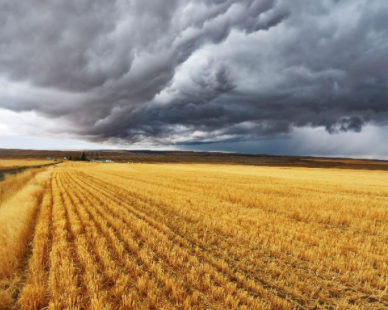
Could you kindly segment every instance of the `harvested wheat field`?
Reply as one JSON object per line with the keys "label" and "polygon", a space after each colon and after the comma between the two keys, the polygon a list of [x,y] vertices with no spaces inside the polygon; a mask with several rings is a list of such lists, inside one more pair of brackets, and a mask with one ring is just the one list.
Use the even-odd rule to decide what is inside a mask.
{"label": "harvested wheat field", "polygon": [[65,163],[43,170],[0,206],[0,309],[159,309],[388,309],[388,171],[263,167],[235,165],[179,164],[127,164]]}

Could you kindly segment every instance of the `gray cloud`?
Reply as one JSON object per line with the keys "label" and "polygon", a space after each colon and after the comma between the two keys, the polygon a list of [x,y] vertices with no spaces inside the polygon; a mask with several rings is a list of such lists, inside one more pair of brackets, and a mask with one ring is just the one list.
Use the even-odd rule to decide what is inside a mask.
{"label": "gray cloud", "polygon": [[321,0],[317,1],[255,0],[174,0],[158,1],[146,0],[86,1],[18,1],[0,0],[0,78],[6,83],[0,89],[0,107],[15,111],[34,111],[47,117],[64,119],[68,125],[59,129],[95,141],[125,141],[132,142],[151,141],[161,144],[188,144],[244,140],[287,133],[298,127],[321,127],[333,134],[349,131],[360,132],[367,123],[384,124],[388,119],[388,3],[384,0]]}

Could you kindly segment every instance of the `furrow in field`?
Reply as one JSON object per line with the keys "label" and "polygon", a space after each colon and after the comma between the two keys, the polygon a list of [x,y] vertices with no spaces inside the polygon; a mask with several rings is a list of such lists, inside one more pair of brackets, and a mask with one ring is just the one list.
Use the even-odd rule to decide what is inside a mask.
{"label": "furrow in field", "polygon": [[[146,266],[150,271],[152,276],[164,285],[167,294],[173,297],[176,303],[183,303],[183,307],[186,309],[193,307],[197,309],[213,309],[214,307],[206,301],[206,296],[200,293],[193,287],[184,284],[178,277],[176,273],[177,268],[174,259],[179,259],[175,252],[169,253],[169,259],[170,265],[167,265],[159,258],[168,252],[167,245],[160,240],[149,240],[149,236],[152,236],[152,233],[147,233],[147,227],[131,222],[135,227],[130,227],[131,230],[125,230],[125,234],[121,233],[124,227],[128,226],[128,222],[124,221],[118,217],[105,213],[106,209],[99,206],[101,202],[94,199],[93,202],[94,208],[93,212],[100,213],[100,220],[104,219],[108,220],[109,225],[115,228],[118,238],[125,241],[129,248],[130,252],[138,253],[142,265]],[[220,304],[215,308],[223,309],[224,303],[220,300],[214,299],[213,295],[209,296]],[[157,246],[159,251],[157,253],[150,247],[145,247],[145,245]],[[193,269],[190,276],[196,277]],[[228,304],[233,305],[234,301],[230,299]],[[140,244],[136,244],[133,240],[140,240]],[[261,309],[262,307],[255,307],[251,309]],[[141,235],[140,231],[146,235]],[[209,282],[207,287],[210,288]]]}
{"label": "furrow in field", "polygon": [[52,214],[52,246],[49,259],[50,270],[49,274],[48,285],[50,298],[49,309],[80,309],[80,305],[82,300],[82,293],[78,271],[78,267],[74,259],[72,247],[69,240],[68,224],[66,220],[66,213],[63,205],[63,201],[58,186],[58,173],[54,173],[52,184],[53,205]]}
{"label": "furrow in field", "polygon": [[[305,223],[295,223],[295,220],[288,218],[289,217],[284,218],[280,215],[276,213],[276,220],[278,221],[283,219],[289,222],[289,225],[296,225],[300,226],[298,230],[301,232],[297,233],[293,230],[293,234],[290,238],[289,242],[292,242],[293,247],[297,246],[299,245],[300,249],[309,244],[315,244],[317,239],[316,238],[316,234],[321,231],[328,231],[319,226],[316,226],[315,223],[303,224]],[[153,199],[157,198],[158,194],[157,188],[163,188],[163,194],[166,196],[173,186],[173,184],[168,184],[163,186],[155,187],[152,193],[152,189],[147,191],[144,187],[142,191],[137,190],[141,187],[133,186],[132,182],[130,187],[132,195],[143,196],[150,196],[153,192]],[[359,254],[357,257],[358,259],[361,254],[366,255],[369,259],[373,258],[376,263],[378,264],[384,261],[387,254],[386,252],[379,254],[375,254],[371,257],[368,251],[363,248],[358,250]],[[350,237],[354,239],[356,237],[352,235],[340,233],[341,234],[335,234],[336,243],[341,236],[341,242],[337,245],[339,248],[348,246],[348,240]],[[181,192],[179,196],[186,196],[192,200],[191,202],[195,204],[200,204],[201,200],[196,201],[194,196],[188,196],[189,194],[185,192]],[[316,233],[306,234],[304,227],[311,229]],[[370,244],[376,241],[373,239],[369,239]],[[363,246],[369,244],[364,242],[360,244]],[[233,222],[229,222],[227,226],[233,225]],[[176,196],[175,191],[170,197]],[[240,228],[239,230],[237,226],[235,231],[239,232]],[[319,236],[322,238],[328,239],[325,236]],[[333,239],[333,236],[328,236],[329,239]],[[168,208],[167,211],[172,211],[170,210],[174,208]],[[286,257],[286,261],[288,261],[290,257]],[[160,204],[159,200],[154,203]],[[288,249],[282,249],[281,253],[282,252]],[[309,268],[306,265],[302,268]],[[181,199],[181,202],[186,200],[185,199]],[[282,225],[286,228],[288,225]],[[147,201],[151,199],[147,197]],[[215,200],[215,204],[219,203]],[[168,198],[163,200],[168,201]],[[242,196],[248,196],[246,195],[239,195]],[[371,277],[374,278],[372,273]],[[250,224],[250,230],[252,227]],[[244,232],[243,235],[247,235]],[[379,239],[381,241],[381,235]],[[287,254],[293,254],[292,252]],[[333,276],[329,276],[330,279]],[[338,250],[335,248],[336,252]],[[303,260],[300,261],[303,263]],[[224,207],[228,207],[227,205]]]}
{"label": "furrow in field", "polygon": [[[288,235],[289,242],[283,242],[284,244],[292,246],[292,252],[288,251],[287,247],[283,247],[279,253],[277,253],[278,259],[284,257],[284,263],[288,266],[291,255],[295,254],[295,248],[303,249],[304,248],[309,247],[309,244],[316,245],[316,235],[321,233],[318,227],[314,227],[310,233],[306,233],[305,229],[310,229],[311,225],[299,224],[299,228],[287,233],[287,231],[280,231],[281,229],[285,230],[287,227],[297,225],[292,223],[282,225],[278,222],[282,219],[275,218],[276,221],[280,224],[275,227],[278,233],[284,235]],[[384,264],[386,254],[377,255],[379,254],[370,255],[370,250],[365,249],[364,247],[374,243],[374,240],[360,242],[362,248],[352,250],[358,253],[357,256],[347,260],[348,265],[352,262],[356,263],[355,267],[348,266],[349,270],[361,268],[358,264],[366,261],[369,259],[370,265],[380,265]],[[324,266],[331,272],[324,277],[329,283],[334,273],[338,274],[338,277],[342,277],[340,286],[358,286],[359,280],[355,279],[354,282],[347,285],[347,279],[343,277],[342,271],[334,266],[332,264],[329,259],[330,266]],[[309,268],[319,265],[314,264],[314,260],[309,263],[308,258],[304,252],[300,252],[302,259],[293,262],[293,270],[295,267],[295,263],[302,266],[299,269],[304,273],[310,273],[313,277],[317,270],[312,270]],[[344,236],[335,234],[335,236],[331,236],[331,239],[335,239],[337,244],[332,246],[331,252],[340,253],[342,247],[348,247],[348,236],[345,241]],[[369,278],[371,284],[375,283],[377,290],[381,289],[381,285],[384,285],[384,282],[379,281],[379,274],[375,274],[374,269],[370,269]],[[139,191],[138,187],[131,185],[130,188],[131,192],[138,197],[146,194],[147,198],[143,201],[149,201],[150,191]],[[157,193],[153,193],[154,204],[155,204],[162,208],[165,200],[168,204],[170,199],[157,200]],[[366,288],[359,287],[360,293],[363,292],[366,294],[374,294]],[[231,246],[226,239],[228,254],[230,254],[230,249],[234,250],[236,248]],[[246,242],[242,238],[241,243],[242,247],[246,247]],[[201,203],[192,197],[191,197],[192,203]],[[326,241],[330,236],[326,237],[323,235],[319,237]],[[193,228],[194,232],[199,230],[198,228],[194,228],[192,224],[189,228]],[[173,206],[169,203],[170,208],[166,208],[167,212],[171,210]],[[235,230],[237,235],[241,235],[238,230]],[[163,191],[164,195],[169,190],[167,189]],[[361,253],[365,257],[360,260]],[[344,239],[340,242],[338,242],[338,238]],[[182,225],[177,224],[176,227],[182,227]],[[220,246],[217,245],[217,250],[220,250]],[[182,199],[183,203],[186,199]],[[306,235],[310,235],[310,237],[306,237]],[[322,274],[319,275],[322,279]],[[269,233],[267,231],[263,233]]]}
{"label": "furrow in field", "polygon": [[[324,279],[319,276],[314,272],[308,270],[304,270],[305,266],[301,266],[299,270],[302,270],[301,274],[302,278],[300,285],[301,289],[308,292],[316,292],[314,298],[320,295],[322,299],[327,301],[330,305],[329,297],[328,294],[338,294],[338,293],[349,296],[349,299],[360,298],[363,296],[362,291],[356,293],[355,290],[340,283],[334,283],[328,279]],[[313,287],[307,288],[306,282],[309,283],[309,277],[311,283],[316,282],[318,278],[321,280],[321,284],[323,287],[327,286],[327,290],[318,291]],[[269,268],[265,266],[257,266],[256,273],[261,271],[261,275],[261,279],[255,279],[259,281],[264,277]],[[279,273],[279,264],[271,264],[273,267],[273,273]],[[252,268],[249,270],[240,270],[247,275],[252,274]],[[288,263],[283,265],[285,270],[290,268],[290,263]],[[234,263],[230,259],[230,253],[227,253],[226,258],[229,258],[228,263]],[[268,282],[274,282],[273,279],[267,277]],[[245,261],[243,265],[249,265],[251,264]],[[232,247],[228,244],[228,250],[229,252]],[[251,263],[253,264],[258,261],[253,259]],[[308,300],[308,297],[304,296],[303,300]],[[295,263],[294,261],[292,267],[295,268]],[[295,282],[289,285],[295,286]],[[278,258],[271,257],[272,260]],[[286,259],[290,260],[290,257],[286,257]],[[264,269],[264,273],[262,268],[266,268],[267,270]],[[296,271],[293,268],[293,273]],[[178,226],[182,227],[182,225],[178,225]],[[154,209],[153,213],[156,211]],[[157,205],[160,207],[160,204]]]}
{"label": "furrow in field", "polygon": [[[233,188],[238,190],[234,196],[241,198],[239,190],[240,191],[265,189],[273,193],[284,196],[290,193],[291,195],[296,197],[300,195],[300,192],[317,195],[322,194],[326,196],[336,194],[346,198],[359,199],[366,196],[373,201],[385,201],[388,197],[388,193],[386,190],[382,193],[378,194],[369,192],[363,188],[347,187],[339,188],[337,184],[327,184],[323,187],[317,187],[313,181],[310,185],[294,183],[293,186],[286,191],[284,191],[284,181],[279,176],[278,178],[261,176],[262,184],[255,184],[257,178],[244,176],[240,182],[233,182]],[[204,185],[203,178],[193,177],[182,173],[182,175],[174,176],[174,185],[177,188],[187,187],[187,182],[196,189],[202,191],[209,188]],[[222,195],[224,190],[223,185],[220,185],[219,175],[216,174],[211,177],[207,174],[205,183],[216,189],[216,192]],[[155,184],[161,184],[166,183],[166,175],[154,175],[151,182]],[[136,179],[147,182],[147,175],[141,175],[137,174]],[[129,177],[113,171],[109,173],[114,176],[125,177]],[[268,184],[277,185],[269,190]],[[132,179],[132,174],[130,178]]]}
{"label": "furrow in field", "polygon": [[[85,208],[85,203],[76,196],[73,191],[73,184],[69,182],[65,182],[67,191],[72,204],[76,206],[75,211],[85,232],[90,248],[92,248],[98,264],[99,270],[103,273],[106,278],[104,285],[104,288],[111,288],[122,273],[127,272],[119,263],[115,257],[111,253],[111,246],[98,228],[99,223],[93,220],[87,212]],[[110,298],[115,298],[111,294]]]}
{"label": "furrow in field", "polygon": [[[263,205],[256,202],[249,193],[255,192],[255,188],[239,188],[238,184],[233,183],[232,191],[225,190],[229,184],[213,184],[207,180],[206,184],[192,184],[190,179],[186,180],[182,179],[170,179],[170,183],[167,178],[157,181],[153,177],[151,181],[147,176],[142,177],[138,175],[132,176],[120,175],[116,173],[111,173],[111,175],[131,183],[135,182],[141,183],[143,188],[153,187],[153,190],[163,188],[163,193],[174,192],[173,195],[179,192],[180,196],[201,197],[200,202],[205,197],[211,196],[214,202],[214,205],[231,206],[241,205],[245,208],[255,208],[268,215],[271,214],[293,223],[298,222],[305,223],[318,230],[340,230],[341,233],[352,234],[352,237],[359,236],[364,236],[367,232],[369,237],[376,236],[381,239],[381,231],[370,231],[377,228],[376,218],[368,219],[367,214],[355,216],[354,212],[359,212],[360,208],[352,208],[353,202],[356,201],[360,202],[363,197],[353,198],[348,203],[349,207],[346,208],[346,217],[352,220],[352,225],[343,226],[343,216],[337,225],[332,217],[329,220],[323,211],[325,205],[330,205],[329,202],[339,196],[338,192],[331,192],[324,195],[327,202],[320,202],[320,207],[315,209],[313,205],[308,205],[308,212],[303,212],[296,215],[288,210],[288,208],[273,208],[272,204]],[[291,194],[289,188],[285,189],[283,184],[278,185],[284,189],[279,192],[289,200]],[[236,229],[245,229],[238,222],[230,221],[229,225],[236,225]],[[309,201],[319,201],[320,194],[313,197],[309,196]],[[313,240],[314,236],[310,236],[305,233],[306,242]],[[260,189],[266,196],[268,193],[262,185]],[[382,253],[381,256],[385,258],[388,253]],[[284,202],[278,201],[277,205]],[[309,218],[301,218],[307,215]],[[335,223],[328,223],[333,220]],[[295,191],[294,186],[291,190]],[[356,224],[362,224],[362,227]],[[368,203],[371,204],[370,198]],[[353,213],[349,213],[353,209]],[[341,197],[342,200],[346,197]]]}
{"label": "furrow in field", "polygon": [[[224,264],[213,259],[208,259],[204,262],[209,269],[212,269],[216,277],[225,281],[233,288],[238,291],[243,288],[249,290],[245,292],[254,292],[254,295],[259,294],[258,296],[264,297],[280,307],[282,305],[286,307],[287,303],[283,300],[274,296],[268,291],[261,288],[250,281],[246,281],[240,274],[235,274]],[[175,245],[180,246],[175,249],[183,252],[178,255],[183,255],[188,256],[188,259],[193,258],[198,263],[207,258],[203,257],[197,257],[197,250],[190,247],[184,247],[186,246],[191,246],[182,238],[170,233],[167,227],[162,227],[157,223],[141,214],[135,209],[129,210],[131,206],[125,206],[125,209],[121,210],[121,215],[117,214],[119,210],[114,210],[118,216],[122,217],[124,221],[128,222],[128,217],[134,217],[138,221],[142,221],[148,229],[156,231],[156,235],[164,236],[169,242],[169,239],[176,240]],[[91,185],[89,184],[85,184],[84,190],[88,190]],[[174,247],[174,242],[169,245]],[[114,201],[110,197],[108,201]],[[117,201],[119,205],[123,202]],[[233,283],[237,281],[237,285]],[[100,194],[107,194],[100,192]]]}
{"label": "furrow in field", "polygon": [[[329,295],[336,294],[349,295],[353,298],[361,297],[366,294],[373,295],[373,290],[371,291],[368,287],[364,288],[358,285],[360,281],[356,279],[354,281],[347,284],[347,279],[343,277],[339,282],[335,283],[331,280],[333,277],[333,272],[338,274],[339,278],[343,276],[342,270],[341,272],[340,269],[336,269],[334,265],[334,269],[330,270],[330,266],[327,266],[327,270],[331,273],[326,275],[323,279],[322,277],[322,273],[320,270],[318,276],[316,270],[310,270],[311,266],[320,266],[313,263],[315,260],[309,263],[306,259],[294,261],[291,269],[289,267],[290,255],[286,256],[282,255],[282,252],[287,253],[287,248],[283,248],[281,252],[276,255],[275,257],[272,255],[270,260],[275,264],[275,260],[278,260],[277,255],[279,258],[284,257],[286,258],[279,262],[281,263],[283,260],[285,267],[284,271],[288,269],[293,271],[292,273],[295,274],[295,269],[299,269],[303,274],[309,273],[314,281],[317,277],[321,279],[329,285],[328,289],[321,292],[322,294],[326,294],[326,298],[329,298],[328,293]],[[299,234],[295,234],[295,228],[292,233],[285,231],[280,233],[283,235],[289,235],[290,241],[290,245],[294,246],[299,244],[298,248],[302,249],[308,247],[308,244],[312,244],[302,235],[309,235],[313,236],[315,233],[306,233],[306,231],[301,229]],[[370,280],[375,282],[376,284],[377,291],[381,290],[382,285],[384,285],[384,281],[377,273],[375,278],[374,275],[374,268],[368,275]],[[373,258],[375,262],[371,262],[371,264],[375,264],[382,265],[384,261],[384,255],[380,256],[374,254],[374,258],[369,255],[370,251],[361,249],[357,252],[364,254],[364,257],[367,253],[369,259]],[[140,191],[132,185],[130,189],[140,195],[148,195],[149,197],[150,192]],[[254,263],[258,261],[256,257],[252,257],[252,262],[244,261],[243,266],[254,266]],[[341,248],[341,243],[338,244],[338,237],[334,238],[337,243],[337,247],[333,248],[332,251],[333,252],[339,253]],[[307,279],[301,282],[302,286],[302,292],[306,291],[306,287],[305,282],[309,283]],[[357,255],[353,261],[359,264],[360,261],[363,263],[364,259],[360,260],[360,256],[361,255]],[[226,248],[228,252],[228,257],[230,257],[230,250],[236,249],[229,244],[228,244]],[[277,262],[274,267],[275,274],[279,272],[279,265]],[[279,226],[282,226],[286,229],[289,225],[293,226],[291,223],[288,225],[280,225],[278,219],[274,219],[275,222],[278,222]],[[355,287],[359,291],[357,294],[351,293],[346,292],[354,291]],[[347,268],[351,271],[353,267],[357,271],[357,266],[355,267],[348,266]],[[222,246],[217,245],[216,250],[219,251]],[[160,207],[161,205],[160,200],[155,203]],[[190,225],[189,228],[193,228],[195,232],[199,228],[195,228]],[[345,244],[342,246],[347,246],[349,241],[345,240]],[[299,241],[301,234],[304,239],[301,239],[304,241]],[[259,271],[264,269],[260,267],[255,270]],[[163,191],[164,195],[169,190],[167,189]],[[156,198],[157,194],[153,194],[153,198]],[[246,248],[246,245],[243,241],[242,243]],[[299,268],[294,266],[302,265]],[[165,201],[169,202],[169,199],[165,199]],[[178,228],[183,226],[178,224]],[[302,257],[306,255],[302,252]],[[321,257],[326,257],[323,253]],[[313,242],[312,238],[309,239]],[[288,253],[292,255],[292,252]],[[292,287],[295,287],[294,283]],[[347,261],[348,265],[350,263]],[[287,277],[287,274],[284,275]],[[322,297],[325,298],[325,295]],[[174,220],[174,224],[176,223]],[[251,224],[251,228],[253,228]],[[277,230],[280,228],[276,228]],[[246,257],[244,254],[244,258]]]}
{"label": "furrow in field", "polygon": [[[353,298],[358,296],[359,298],[364,297],[363,294],[367,294],[373,296],[372,298],[378,300],[378,293],[384,286],[385,281],[382,276],[376,273],[376,278],[374,275],[374,269],[367,273],[363,273],[361,276],[364,278],[367,274],[370,280],[368,284],[364,287],[357,287],[360,282],[356,277],[354,281],[347,284],[347,278],[342,276],[343,272],[339,269],[334,266],[334,270],[328,270],[332,273],[327,275],[325,279],[322,278],[322,272],[318,270],[320,274],[314,275],[316,270],[309,270],[309,267],[313,264],[310,262],[302,260],[295,262],[295,259],[290,266],[288,262],[292,257],[286,257],[284,261],[287,265],[292,267],[291,270],[294,275],[295,263],[301,265],[300,270],[304,267],[303,265],[307,265],[306,271],[310,273],[313,278],[315,277],[327,282],[330,288],[325,292],[327,293],[336,295],[349,295],[345,292],[355,291],[355,288],[358,292],[357,293],[349,294]],[[374,240],[370,240],[367,242],[365,241],[360,242],[363,246],[358,252],[362,253],[367,254],[371,265],[378,265],[381,271],[384,265],[384,257],[387,256],[383,254],[379,255],[370,255],[371,250],[368,250],[364,248],[364,245],[368,245],[368,242],[373,243],[375,243]],[[331,283],[333,278],[333,272],[339,275],[335,277],[342,277],[342,279],[336,283]],[[139,192],[136,187],[130,186],[131,190],[133,190],[139,193],[146,195],[150,193],[150,192],[141,191]],[[373,291],[368,288],[368,285],[375,283],[374,289],[376,292],[374,297],[373,295]],[[362,262],[365,260],[360,258],[358,254],[352,262]],[[333,251],[338,253],[341,252],[341,246],[338,248],[333,246]],[[308,243],[301,243],[301,249],[308,247]],[[355,267],[354,263],[352,267],[352,265],[345,267],[349,270],[351,270]],[[273,262],[278,258],[270,256],[269,260]],[[297,239],[299,235],[291,235],[292,239]],[[245,260],[244,265],[247,266],[252,264]],[[353,273],[348,273],[349,276],[353,277]],[[365,267],[360,266],[361,267],[354,270],[358,270]],[[348,241],[346,239],[346,244],[343,246],[347,246]],[[168,191],[168,189],[164,189],[163,192]],[[376,253],[375,247],[372,251]],[[311,234],[309,233],[303,232],[307,235]],[[253,262],[255,261],[255,258],[252,258]],[[217,250],[221,247],[217,246]],[[322,257],[327,258],[323,254]],[[337,238],[332,238],[335,239],[337,243]],[[288,233],[284,232],[283,235]],[[152,196],[155,198],[155,194]],[[379,239],[381,241],[381,235]],[[160,203],[157,204],[160,206]],[[348,261],[345,262],[348,264]],[[378,279],[375,281],[373,280]]]}
{"label": "furrow in field", "polygon": [[[134,180],[147,184],[151,184],[159,186],[165,186],[168,184],[169,188],[174,189],[195,192],[201,195],[209,194],[209,188],[216,197],[230,199],[234,202],[244,201],[250,202],[250,196],[244,195],[248,192],[262,192],[266,194],[276,194],[276,196],[291,197],[300,197],[301,193],[305,196],[309,196],[313,195],[316,197],[325,196],[323,197],[340,196],[343,198],[358,201],[367,198],[369,202],[386,202],[386,198],[388,197],[388,193],[378,195],[375,193],[364,192],[364,189],[360,187],[354,188],[354,186],[341,189],[336,185],[325,184],[325,186],[317,187],[314,181],[308,186],[295,183],[291,188],[285,181],[280,178],[266,177],[262,176],[260,184],[256,182],[257,178],[244,176],[240,178],[245,182],[239,182],[235,181],[231,184],[220,182],[220,175],[216,174],[212,177],[207,176],[204,183],[204,175],[200,178],[191,176],[182,172],[170,177],[167,175],[153,175],[151,180],[147,174],[138,173],[127,175],[116,171],[104,170],[104,174],[131,181]],[[224,186],[233,185],[233,191],[228,191]],[[323,209],[332,209],[323,205]],[[250,203],[245,205],[252,205]]]}
{"label": "furrow in field", "polygon": [[[158,302],[162,302],[164,306],[168,305],[164,294],[159,294],[157,287],[153,283],[153,275],[146,271],[141,270],[140,266],[145,264],[141,262],[138,264],[133,263],[140,258],[130,257],[121,243],[122,241],[116,238],[110,228],[106,223],[106,214],[98,214],[96,205],[90,205],[88,195],[71,190],[69,194],[74,202],[76,202],[79,208],[79,212],[84,219],[83,223],[86,230],[90,232],[92,238],[95,245],[96,253],[99,256],[104,269],[104,273],[108,274],[112,284],[117,281],[110,291],[116,305],[118,304],[122,307],[127,307],[135,309],[157,309]],[[117,229],[125,229],[125,226],[116,226]],[[112,257],[112,253],[108,252],[109,249],[113,251],[116,257]],[[74,189],[74,183],[70,183],[70,187]],[[132,245],[131,250],[135,249]],[[168,308],[172,308],[171,304]],[[113,244],[113,246],[108,245]]]}
{"label": "furrow in field", "polygon": [[[170,190],[179,191],[183,194],[194,193],[199,197],[205,197],[210,195],[220,201],[229,202],[236,204],[241,204],[245,207],[265,210],[268,213],[273,213],[277,216],[283,216],[295,220],[295,215],[286,208],[273,208],[271,204],[264,205],[259,203],[248,193],[261,192],[268,196],[268,195],[276,193],[277,198],[286,196],[288,201],[292,195],[300,199],[301,190],[308,190],[304,187],[296,186],[295,185],[291,188],[280,181],[276,188],[270,181],[270,187],[265,183],[258,185],[233,183],[230,187],[232,191],[227,190],[228,184],[220,184],[219,179],[212,181],[207,177],[206,182],[199,180],[193,179],[185,175],[185,178],[170,178],[164,176],[154,177],[150,180],[149,176],[139,174],[127,176],[116,172],[108,172],[107,174],[128,181],[138,181],[148,186],[152,185]],[[359,217],[360,208],[352,208],[355,201],[360,202],[367,199],[369,205],[380,205],[386,202],[385,198],[381,197],[375,201],[376,196],[366,197],[363,193],[351,192],[345,194],[338,191],[338,187],[330,191],[321,192],[321,188],[317,190],[316,186],[313,183],[311,190],[314,197],[309,194],[309,201],[316,202],[322,199],[322,194],[327,202],[319,202],[319,209],[309,205],[309,212],[303,212],[298,214],[298,221],[302,221],[311,224],[317,225],[324,229],[344,230],[343,226],[344,216],[347,218],[347,223],[351,218],[352,226],[346,226],[346,233],[352,232],[355,235],[365,235],[366,232],[371,236],[375,236],[381,239],[381,232],[385,231],[383,226],[378,224],[372,215],[365,214]],[[337,219],[328,217],[325,213],[326,205],[340,195],[342,200],[349,199],[346,210],[343,215]]]}
{"label": "furrow in field", "polygon": [[[202,243],[197,240],[188,240],[185,235],[174,232],[175,235],[171,235],[169,229],[161,228],[160,224],[163,220],[156,221],[146,217],[142,213],[141,217],[146,220],[151,222],[150,224],[162,230],[166,233],[169,234],[169,238],[174,238],[179,244],[186,243],[186,247],[194,248],[210,263],[214,265],[215,264],[219,270],[227,269],[230,276],[234,279],[239,279],[244,282],[244,280],[249,288],[253,285],[252,281],[245,281],[246,277],[247,278],[252,278],[251,274],[244,274],[243,278],[239,269],[236,277],[233,273],[234,267],[231,268],[225,264],[226,260],[221,257],[212,255],[210,252],[206,252],[206,250],[203,246],[201,247],[197,247]],[[302,302],[302,296],[285,290],[288,287],[276,287],[272,285],[269,285],[261,279],[253,278],[257,282],[265,286],[269,289],[275,291],[274,293],[278,294],[283,297],[289,296],[290,301]],[[117,198],[117,202],[126,205],[126,201],[130,200],[132,198],[129,194],[124,196],[124,195],[119,198]],[[135,212],[139,212],[138,208],[144,213],[148,206],[147,204],[139,204],[139,200],[138,202],[133,201],[132,203],[139,205]],[[117,191],[110,196],[111,199],[115,199],[114,196],[119,197]],[[157,210],[153,210],[149,213],[155,216],[158,212]],[[106,193],[110,185],[106,184],[105,183],[104,187]],[[229,250],[232,249],[230,248],[235,245],[229,245]],[[157,204],[159,208],[162,205]],[[101,187],[99,190],[103,189]],[[306,288],[306,285],[303,286]]]}
{"label": "furrow in field", "polygon": [[[276,289],[276,294],[278,294],[283,297],[288,294],[284,293],[286,292],[281,292],[279,287],[274,288],[274,286],[270,287],[260,280],[261,281],[257,281],[262,285],[266,285],[266,287],[272,290]],[[211,257],[207,259],[210,262],[215,261],[217,266],[221,270],[226,267],[225,266],[225,262],[223,261],[217,263],[217,257]],[[198,248],[198,243],[193,242],[189,240],[188,246],[192,248],[196,248],[197,250],[198,251],[202,251],[206,249],[202,248]],[[126,195],[125,198],[123,195],[120,201],[124,201],[130,199],[131,197]],[[137,207],[140,208],[144,213],[144,211],[147,207],[146,205],[142,205]],[[291,295],[292,296],[291,300],[301,300],[300,296],[296,297]],[[151,212],[153,217],[157,212],[157,210],[154,210]],[[154,221],[153,220],[153,225],[159,225],[159,223]],[[187,238],[183,235],[180,235],[178,234],[180,238]],[[252,286],[252,282],[246,281],[250,284],[247,286]],[[240,274],[238,278],[243,279]],[[232,276],[230,276],[234,279],[236,277]],[[181,240],[176,241],[181,243]],[[136,204],[136,201],[132,203]],[[206,254],[205,254],[201,256],[206,256]],[[230,270],[228,272],[232,273]],[[139,204],[138,201],[137,204]]]}
{"label": "furrow in field", "polygon": [[62,197],[67,216],[69,227],[69,234],[74,246],[76,254],[81,268],[80,273],[82,275],[83,283],[85,287],[85,292],[81,292],[87,297],[84,300],[88,309],[96,309],[94,310],[103,309],[108,310],[112,308],[108,301],[108,295],[104,288],[104,280],[103,275],[98,271],[102,269],[97,260],[86,235],[85,229],[80,220],[76,210],[79,206],[75,206],[69,196],[68,192],[72,185],[68,183],[66,187],[63,183],[63,172],[62,172],[58,182],[58,187],[61,192]]}

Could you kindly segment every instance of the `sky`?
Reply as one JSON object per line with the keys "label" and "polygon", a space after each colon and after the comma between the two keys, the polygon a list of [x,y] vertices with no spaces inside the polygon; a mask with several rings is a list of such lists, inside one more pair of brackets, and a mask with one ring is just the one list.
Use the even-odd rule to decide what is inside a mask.
{"label": "sky", "polygon": [[112,148],[221,151],[250,153],[360,157],[388,159],[388,18],[388,0],[174,0],[67,0],[40,1],[0,0],[0,148],[67,149],[108,149]]}

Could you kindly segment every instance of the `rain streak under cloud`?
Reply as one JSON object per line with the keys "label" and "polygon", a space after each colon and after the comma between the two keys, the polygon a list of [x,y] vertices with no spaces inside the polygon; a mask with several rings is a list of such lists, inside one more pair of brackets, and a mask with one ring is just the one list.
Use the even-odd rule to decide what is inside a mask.
{"label": "rain streak under cloud", "polygon": [[[11,131],[18,127],[36,135],[66,134],[90,141],[118,143],[148,143],[161,146],[173,145],[184,148],[242,150],[247,142],[250,152],[257,141],[265,141],[265,150],[258,148],[256,152],[271,150],[275,153],[291,152],[290,147],[299,147],[309,153],[316,153],[321,146],[311,149],[311,141],[324,136],[327,142],[342,139],[347,150],[341,151],[326,148],[324,152],[331,154],[353,153],[354,142],[349,146],[348,138],[373,140],[377,145],[388,121],[388,2],[384,0],[320,0],[316,1],[258,0],[184,0],[49,1],[0,1],[0,129]],[[4,116],[11,111],[23,116],[12,123]],[[380,148],[373,151],[378,155],[388,151]]]}

